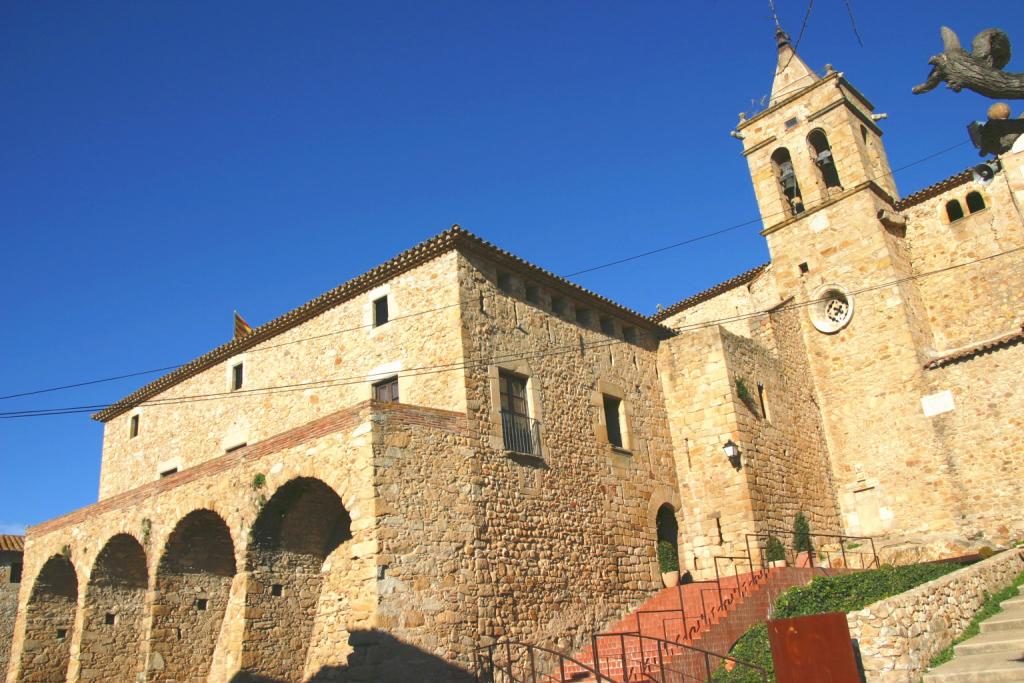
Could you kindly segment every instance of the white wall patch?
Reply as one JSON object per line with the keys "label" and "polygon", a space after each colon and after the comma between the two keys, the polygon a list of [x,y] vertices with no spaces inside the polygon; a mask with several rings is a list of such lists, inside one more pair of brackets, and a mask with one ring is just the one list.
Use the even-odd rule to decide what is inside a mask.
{"label": "white wall patch", "polygon": [[922,408],[925,416],[930,417],[955,410],[954,401],[951,391],[948,390],[922,397],[921,402]]}

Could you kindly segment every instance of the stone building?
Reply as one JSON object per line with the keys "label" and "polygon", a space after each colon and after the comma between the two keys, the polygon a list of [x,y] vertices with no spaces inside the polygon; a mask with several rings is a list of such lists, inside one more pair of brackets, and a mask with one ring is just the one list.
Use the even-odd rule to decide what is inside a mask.
{"label": "stone building", "polygon": [[[667,505],[678,519],[680,563],[696,576],[709,575],[717,558],[741,554],[750,534],[789,529],[801,511],[815,531],[913,539],[925,554],[1011,540],[1024,530],[1016,509],[1023,489],[1012,468],[1021,444],[1024,397],[1018,371],[1024,356],[1021,250],[1024,155],[1006,155],[992,183],[980,186],[967,171],[901,200],[893,183],[871,104],[838,72],[812,73],[781,35],[771,105],[739,125],[772,260],[647,318],[503,251],[457,226],[154,381],[94,416],[105,425],[98,503],[29,529],[8,683],[66,680],[156,681],[465,680],[476,647],[505,637],[567,649],[640,603],[661,585],[655,552],[657,512]],[[721,452],[728,440],[740,446],[735,467]]]}
{"label": "stone building", "polygon": [[22,536],[12,535],[0,535],[0,672],[7,672],[15,618],[18,602],[18,593],[21,583],[23,560],[24,540]]}

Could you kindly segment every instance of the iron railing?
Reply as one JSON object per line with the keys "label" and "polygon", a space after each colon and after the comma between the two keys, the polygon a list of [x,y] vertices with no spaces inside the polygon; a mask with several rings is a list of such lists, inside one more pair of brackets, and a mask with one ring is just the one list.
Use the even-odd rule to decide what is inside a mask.
{"label": "iron railing", "polygon": [[656,682],[661,683],[713,683],[719,673],[725,670],[744,669],[750,672],[754,679],[766,683],[770,680],[768,672],[760,666],[695,646],[637,633],[602,633],[592,637],[591,652],[595,653],[593,669],[599,680],[612,680],[618,683]]}
{"label": "iron railing", "polygon": [[589,665],[554,650],[530,644],[512,641],[503,641],[479,648],[475,651],[476,683],[567,683],[574,680],[585,679],[591,683],[621,683],[609,677],[602,675]]}
{"label": "iron railing", "polygon": [[[791,566],[827,569],[840,569],[863,570],[880,568],[880,563],[873,537],[826,534],[809,534],[811,548],[810,552],[798,553],[793,549],[784,547],[785,562]],[[770,538],[783,539],[791,536],[793,532],[769,531],[755,534],[745,534],[747,557],[752,566],[756,561],[764,569],[770,564],[767,558],[767,545]],[[754,539],[753,547],[750,539]]]}
{"label": "iron railing", "polygon": [[538,421],[523,415],[503,410],[501,412],[504,446],[507,451],[541,457],[540,425]]}

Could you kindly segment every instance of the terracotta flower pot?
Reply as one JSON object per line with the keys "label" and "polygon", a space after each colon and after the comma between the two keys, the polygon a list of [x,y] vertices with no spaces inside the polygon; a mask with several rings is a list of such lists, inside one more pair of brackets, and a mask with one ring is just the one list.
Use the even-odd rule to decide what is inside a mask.
{"label": "terracotta flower pot", "polygon": [[673,587],[678,586],[679,582],[680,573],[677,569],[677,571],[666,572],[662,572],[662,577],[663,583],[665,587]]}

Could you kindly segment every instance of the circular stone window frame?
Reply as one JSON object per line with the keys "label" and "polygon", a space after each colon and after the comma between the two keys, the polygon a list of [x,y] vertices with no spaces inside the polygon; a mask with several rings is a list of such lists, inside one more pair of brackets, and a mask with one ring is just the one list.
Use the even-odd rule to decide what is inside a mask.
{"label": "circular stone window frame", "polygon": [[[855,311],[855,304],[853,295],[848,289],[836,283],[829,283],[819,286],[813,293],[811,299],[814,303],[809,307],[809,316],[812,323],[819,332],[826,334],[835,334],[847,326],[852,319]],[[837,316],[837,310],[841,310],[841,314]]]}

